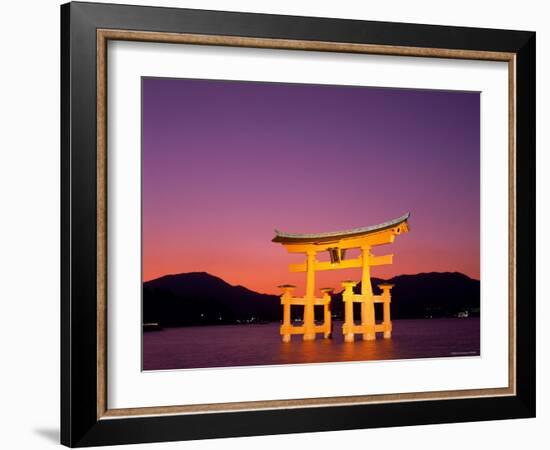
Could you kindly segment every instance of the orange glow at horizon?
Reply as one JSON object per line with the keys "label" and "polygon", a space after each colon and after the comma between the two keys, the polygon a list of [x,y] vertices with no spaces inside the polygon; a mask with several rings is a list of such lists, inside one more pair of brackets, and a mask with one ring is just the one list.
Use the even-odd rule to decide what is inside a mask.
{"label": "orange glow at horizon", "polygon": [[[192,272],[205,272],[218,277],[232,285],[240,285],[257,292],[279,295],[280,291],[276,286],[287,283],[297,285],[296,295],[302,295],[305,285],[304,273],[289,273],[288,264],[305,261],[305,255],[289,254],[281,245],[270,242],[271,234],[265,242],[249,247],[227,245],[222,248],[210,247],[196,250],[186,249],[183,242],[179,252],[177,246],[163,247],[160,242],[144,255],[143,276],[145,282],[165,275]],[[394,253],[394,261],[393,265],[372,267],[372,276],[376,278],[388,279],[398,275],[426,272],[460,272],[474,279],[479,279],[479,262],[468,257],[466,249],[453,255],[444,249],[430,248],[417,248],[413,233],[407,233],[391,245],[377,247],[373,250],[374,254]],[[344,269],[346,270],[317,272],[316,277],[316,291],[324,287],[331,287],[341,291],[341,282],[346,279],[360,279],[361,269]],[[236,235],[234,242],[243,242]],[[423,253],[429,257],[418,258]],[[465,264],[457,264],[457,261],[465,261]]]}

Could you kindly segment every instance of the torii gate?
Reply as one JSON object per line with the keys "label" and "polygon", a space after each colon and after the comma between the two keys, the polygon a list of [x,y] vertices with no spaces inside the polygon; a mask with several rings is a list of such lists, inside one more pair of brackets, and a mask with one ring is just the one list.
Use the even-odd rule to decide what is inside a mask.
{"label": "torii gate", "polygon": [[[356,295],[353,291],[358,282],[352,281],[341,282],[344,288],[343,299],[345,306],[345,321],[342,329],[346,342],[354,342],[354,334],[362,334],[365,340],[376,340],[376,332],[384,332],[384,338],[391,338],[392,327],[390,315],[391,289],[393,285],[385,283],[378,285],[382,290],[382,295],[373,295],[370,270],[371,266],[393,264],[393,255],[374,256],[371,252],[372,247],[385,244],[393,243],[395,236],[408,231],[408,220],[411,214],[407,213],[399,218],[377,225],[343,231],[311,234],[296,234],[286,233],[275,230],[276,235],[272,242],[281,243],[291,253],[304,253],[308,256],[305,263],[289,265],[289,272],[307,272],[305,297],[294,297],[292,293],[296,286],[292,285],[279,286],[282,290],[281,303],[283,307],[283,321],[280,331],[283,342],[290,342],[292,334],[303,334],[303,340],[314,340],[317,333],[323,333],[325,338],[331,337],[332,329],[330,304],[332,288],[322,288],[323,297],[315,298],[315,271],[357,268],[362,268],[361,293]],[[292,304],[304,306],[303,326],[292,326],[290,310]],[[314,305],[324,305],[324,324],[315,325]],[[383,322],[376,325],[374,303],[383,303]],[[354,302],[361,303],[361,324],[355,326],[353,308]],[[346,250],[359,248],[362,252],[356,259],[345,259]],[[330,254],[330,261],[318,261],[315,254],[326,251]]]}

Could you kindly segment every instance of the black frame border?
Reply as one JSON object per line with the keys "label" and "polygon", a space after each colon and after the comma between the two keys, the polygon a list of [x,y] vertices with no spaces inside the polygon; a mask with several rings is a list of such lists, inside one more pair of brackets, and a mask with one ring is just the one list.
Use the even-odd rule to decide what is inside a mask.
{"label": "black frame border", "polygon": [[[534,32],[289,16],[74,2],[61,5],[61,444],[73,447],[306,432],[534,417],[536,409],[535,346],[535,58],[536,36]],[[96,29],[114,29],[366,44],[504,52],[516,53],[516,396],[454,399],[322,407],[102,419],[97,418],[97,319],[96,133]]]}

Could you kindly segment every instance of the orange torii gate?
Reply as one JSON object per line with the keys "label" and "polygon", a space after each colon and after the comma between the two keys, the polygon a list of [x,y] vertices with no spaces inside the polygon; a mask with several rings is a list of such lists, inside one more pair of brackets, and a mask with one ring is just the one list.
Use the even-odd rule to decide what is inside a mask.
{"label": "orange torii gate", "polygon": [[[322,288],[323,297],[315,297],[315,271],[357,268],[362,268],[361,287],[361,294],[355,294],[352,289],[359,283],[355,281],[345,281],[341,283],[344,288],[343,299],[345,306],[345,320],[342,331],[347,342],[354,342],[354,334],[362,334],[365,340],[376,340],[376,332],[384,332],[384,338],[391,338],[392,327],[390,315],[391,289],[393,285],[385,283],[378,285],[382,290],[382,295],[374,295],[372,290],[370,268],[377,265],[392,264],[394,255],[374,256],[370,249],[375,246],[392,243],[397,235],[408,232],[408,220],[411,214],[407,213],[399,218],[377,225],[336,232],[309,234],[296,234],[286,233],[275,230],[276,235],[272,242],[281,243],[291,253],[304,253],[307,257],[304,263],[288,265],[290,272],[307,272],[305,297],[293,297],[294,284],[278,286],[282,289],[281,303],[283,307],[283,321],[280,331],[283,342],[289,342],[292,334],[303,334],[303,340],[314,340],[317,333],[323,333],[325,338],[331,337],[332,328],[331,317],[331,288]],[[302,326],[292,326],[290,310],[292,305],[304,306]],[[324,305],[324,321],[322,325],[315,325],[314,309],[316,305]],[[383,303],[383,322],[376,325],[374,303]],[[353,303],[361,303],[361,325],[356,325],[354,321]],[[350,249],[360,249],[361,253],[357,258],[346,259],[346,251]],[[315,254],[326,251],[330,254],[330,261],[318,261]]]}

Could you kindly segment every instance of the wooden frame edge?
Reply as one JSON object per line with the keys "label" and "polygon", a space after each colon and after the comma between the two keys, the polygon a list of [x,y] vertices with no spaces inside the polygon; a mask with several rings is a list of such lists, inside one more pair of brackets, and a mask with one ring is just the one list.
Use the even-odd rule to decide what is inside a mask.
{"label": "wooden frame edge", "polygon": [[494,61],[512,61],[516,53],[472,50],[382,45],[376,44],[343,43],[337,42],[245,37],[224,35],[211,35],[187,33],[177,33],[123,30],[99,28],[97,31],[98,41],[115,40],[167,43],[174,43],[256,48],[335,52],[373,54],[418,57],[432,57],[458,59],[487,60]]}
{"label": "wooden frame edge", "polygon": [[508,156],[509,160],[508,169],[509,194],[508,195],[509,219],[509,235],[508,239],[509,253],[508,269],[509,287],[509,325],[508,329],[509,341],[509,386],[513,391],[513,395],[517,394],[516,366],[517,362],[517,346],[516,335],[517,331],[516,320],[516,310],[517,294],[516,290],[517,282],[516,266],[517,260],[516,252],[517,248],[516,223],[516,204],[517,200],[516,191],[516,108],[516,78],[517,56],[514,54],[508,62],[508,86],[509,90],[508,95],[508,131],[509,149]]}
{"label": "wooden frame edge", "polygon": [[97,184],[96,188],[97,198],[97,216],[96,220],[97,232],[97,318],[97,418],[104,416],[107,410],[107,361],[106,357],[107,347],[107,222],[107,60],[107,40],[102,37],[101,33],[97,33],[97,105],[97,131]]}
{"label": "wooden frame edge", "polygon": [[[315,41],[211,35],[123,30],[100,28],[96,29],[97,44],[97,194],[97,352],[98,356],[97,373],[97,420],[108,420],[121,418],[183,414],[198,414],[310,407],[343,406],[368,404],[510,396],[516,395],[516,256],[516,175],[515,171],[516,145],[516,53],[472,50],[466,50]],[[509,111],[509,324],[509,386],[502,388],[440,391],[413,393],[352,396],[204,404],[109,409],[107,403],[107,299],[106,295],[107,281],[107,233],[106,224],[107,202],[106,174],[107,166],[107,40],[113,40],[241,47],[370,54],[399,56],[498,61],[508,63]]]}
{"label": "wooden frame edge", "polygon": [[160,406],[128,408],[107,409],[99,420],[133,417],[173,415],[220,413],[282,409],[347,406],[373,404],[385,404],[405,402],[414,402],[430,400],[437,401],[467,398],[502,397],[515,395],[512,388],[494,388],[490,389],[477,389],[458,391],[441,391],[413,393],[371,395],[327,397],[281,400],[275,400],[187,405]]}

